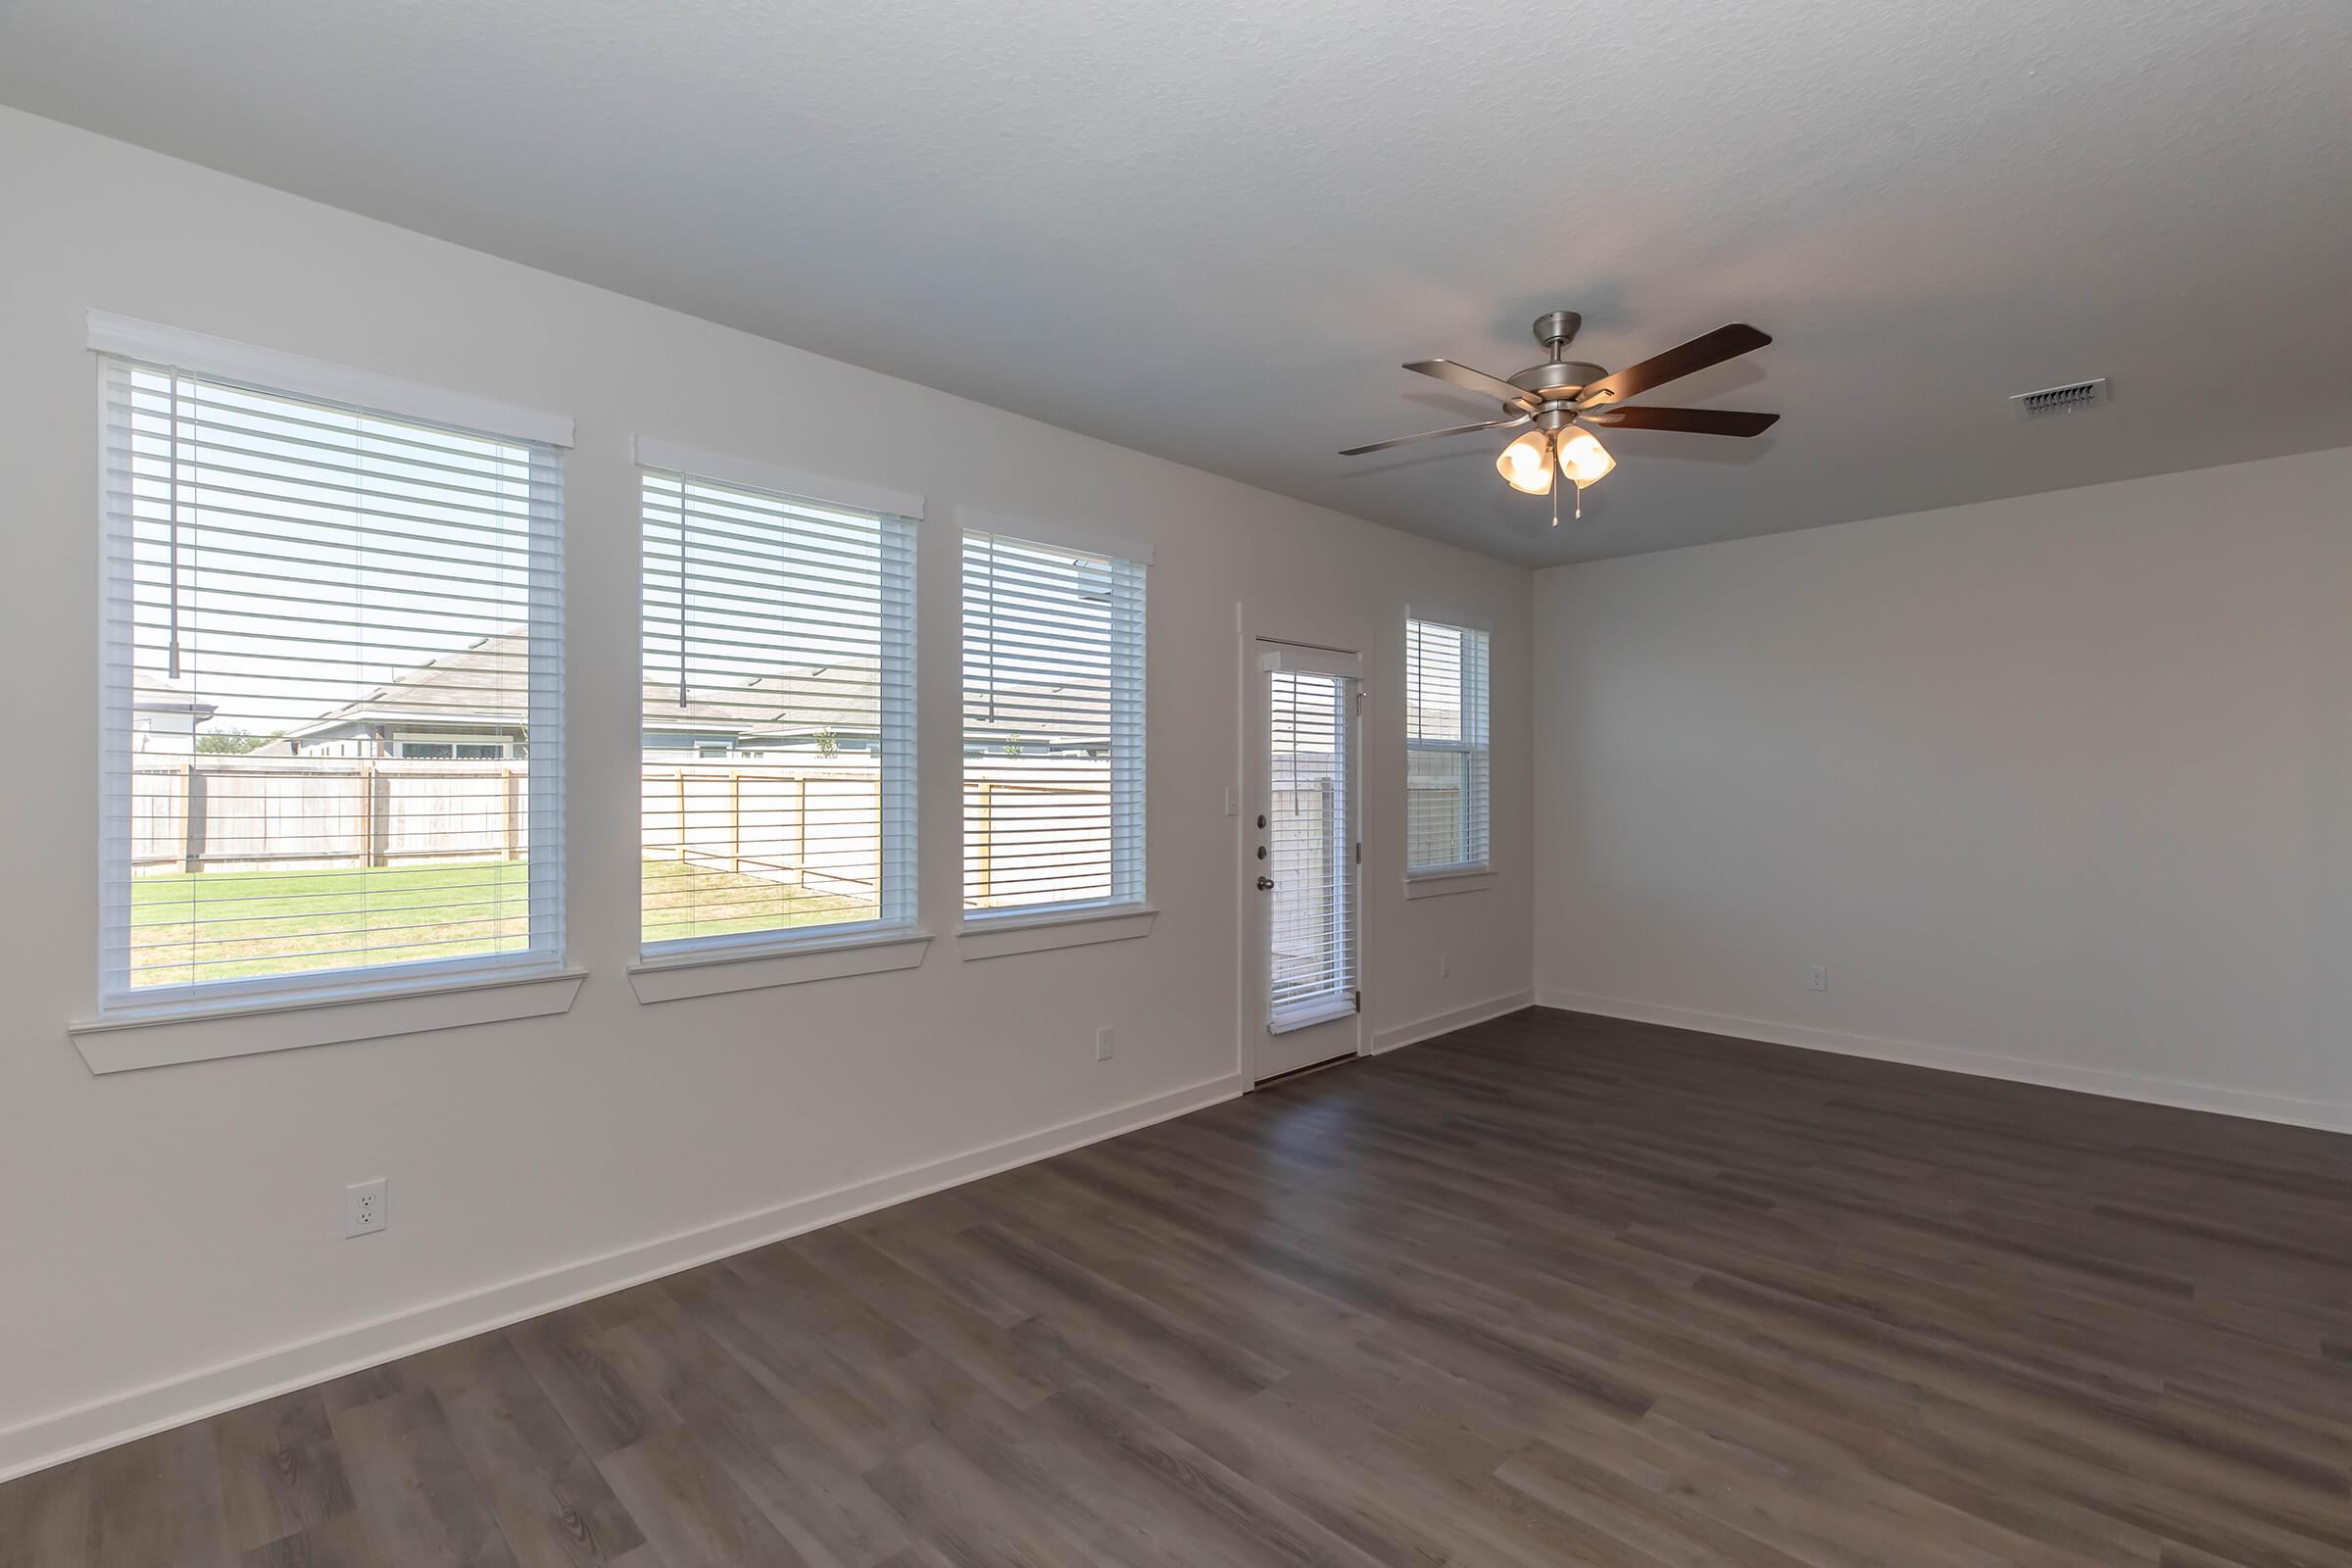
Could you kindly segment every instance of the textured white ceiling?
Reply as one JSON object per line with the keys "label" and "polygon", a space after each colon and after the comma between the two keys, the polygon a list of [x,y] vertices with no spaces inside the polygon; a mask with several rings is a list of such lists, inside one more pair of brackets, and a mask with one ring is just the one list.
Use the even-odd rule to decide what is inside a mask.
{"label": "textured white ceiling", "polygon": [[[1378,520],[1531,563],[1579,560],[2352,443],[2352,9],[2346,0],[1201,0],[1162,6],[1085,0],[0,0],[0,100],[398,223]],[[1506,491],[1490,466],[1497,437],[1466,437],[1351,462],[1337,448],[1487,416],[1492,406],[1399,371],[1400,361],[1444,355],[1505,374],[1538,358],[1525,323],[1553,306],[1585,313],[1584,356],[1615,368],[1731,319],[1754,320],[1777,344],[1647,399],[1782,411],[1783,424],[1752,443],[1634,431],[1606,435],[1622,466],[1556,533],[1544,501]],[[2112,407],[2026,425],[2004,396],[2096,373],[2113,377]]]}

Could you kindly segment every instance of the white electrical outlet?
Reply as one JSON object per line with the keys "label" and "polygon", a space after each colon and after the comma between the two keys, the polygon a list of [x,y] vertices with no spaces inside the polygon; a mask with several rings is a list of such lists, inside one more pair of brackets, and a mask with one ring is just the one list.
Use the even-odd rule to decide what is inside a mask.
{"label": "white electrical outlet", "polygon": [[387,1181],[383,1177],[371,1181],[348,1186],[345,1190],[346,1237],[356,1237],[383,1230],[387,1223]]}
{"label": "white electrical outlet", "polygon": [[1813,991],[1822,992],[1829,990],[1829,972],[1826,966],[1815,965],[1808,968],[1808,988]]}
{"label": "white electrical outlet", "polygon": [[1096,1033],[1096,1060],[1101,1061],[1110,1060],[1114,1054],[1114,1032],[1111,1027],[1105,1026],[1098,1029]]}
{"label": "white electrical outlet", "polygon": [[1450,976],[1450,955],[1442,955],[1440,960],[1440,978],[1446,978]]}

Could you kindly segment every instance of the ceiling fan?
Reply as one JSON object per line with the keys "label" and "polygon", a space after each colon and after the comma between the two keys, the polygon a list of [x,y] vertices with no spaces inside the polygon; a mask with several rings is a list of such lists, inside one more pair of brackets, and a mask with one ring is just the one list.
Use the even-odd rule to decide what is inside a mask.
{"label": "ceiling fan", "polygon": [[[1575,485],[1581,515],[1581,491],[1612,470],[1616,462],[1587,426],[1662,430],[1738,437],[1756,437],[1778,421],[1777,414],[1620,405],[1646,391],[1769,344],[1773,339],[1749,323],[1732,323],[1612,374],[1596,364],[1566,360],[1565,351],[1581,327],[1580,314],[1549,312],[1536,319],[1532,333],[1546,351],[1546,361],[1503,379],[1445,359],[1409,363],[1402,368],[1502,401],[1504,417],[1421,433],[1348,449],[1341,456],[1359,456],[1425,439],[1531,424],[1535,427],[1508,444],[1496,458],[1497,470],[1514,488],[1532,494],[1553,493],[1553,467]],[[1553,524],[1558,524],[1557,495],[1553,496]]]}

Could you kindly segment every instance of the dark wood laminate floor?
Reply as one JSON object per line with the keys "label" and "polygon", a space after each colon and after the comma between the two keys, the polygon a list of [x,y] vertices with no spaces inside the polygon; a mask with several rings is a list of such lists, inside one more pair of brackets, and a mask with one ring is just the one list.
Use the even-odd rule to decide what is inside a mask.
{"label": "dark wood laminate floor", "polygon": [[74,1463],[0,1489],[0,1560],[12,1566],[433,1564],[1287,1565],[1923,1568],[2094,1564],[2266,1568],[2352,1562],[2352,1139],[1536,1010]]}

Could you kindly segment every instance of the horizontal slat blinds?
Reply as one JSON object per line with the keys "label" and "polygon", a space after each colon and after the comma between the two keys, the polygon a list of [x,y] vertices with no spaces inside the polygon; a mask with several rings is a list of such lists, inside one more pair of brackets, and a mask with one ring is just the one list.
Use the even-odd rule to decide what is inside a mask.
{"label": "horizontal slat blinds", "polygon": [[643,478],[642,936],[649,955],[912,921],[915,872],[913,525],[907,518],[677,474],[649,471]]}
{"label": "horizontal slat blinds", "polygon": [[562,465],[556,448],[443,427],[107,356],[104,376],[106,579],[102,995],[109,1004],[143,1005],[555,962],[562,955]]}
{"label": "horizontal slat blinds", "polygon": [[1144,699],[1146,564],[1109,555],[969,531],[963,539],[963,907],[971,913],[1138,903],[1144,898]]}
{"label": "horizontal slat blinds", "polygon": [[1276,1034],[1351,1011],[1357,983],[1351,805],[1348,798],[1352,680],[1325,674],[1277,668],[1268,672],[1270,816],[1268,831],[1271,910],[1269,1026]]}
{"label": "horizontal slat blinds", "polygon": [[1407,871],[1433,871],[1484,868],[1489,864],[1489,634],[1482,630],[1420,620],[1407,622]]}

